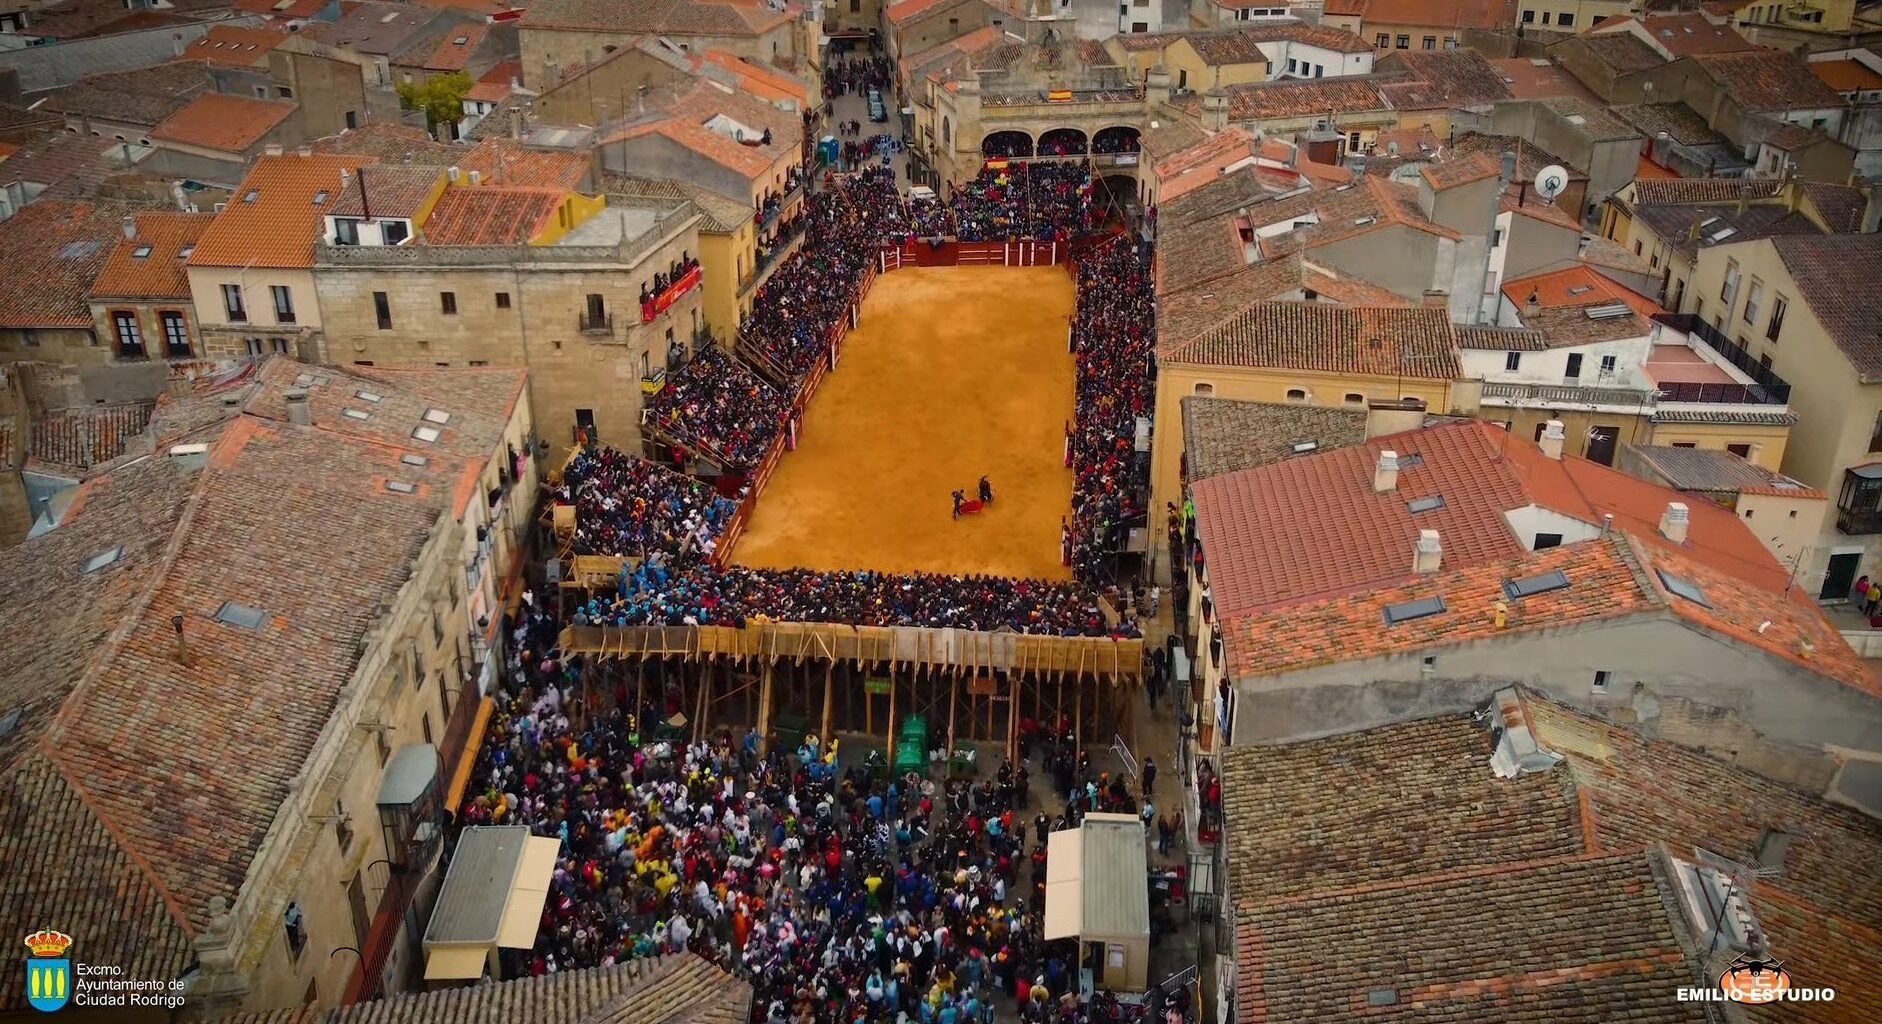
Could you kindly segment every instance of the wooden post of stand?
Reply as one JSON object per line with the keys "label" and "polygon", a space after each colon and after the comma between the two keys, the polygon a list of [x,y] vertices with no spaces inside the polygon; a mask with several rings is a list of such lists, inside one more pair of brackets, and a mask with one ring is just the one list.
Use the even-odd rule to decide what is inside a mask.
{"label": "wooden post of stand", "polygon": [[885,742],[884,746],[885,758],[891,772],[893,771],[894,759],[895,709],[897,688],[892,676],[890,682],[887,721],[885,725]]}
{"label": "wooden post of stand", "polygon": [[947,756],[951,759],[955,748],[956,726],[956,715],[960,686],[959,678],[951,680],[950,695],[950,703],[947,736]]}
{"label": "wooden post of stand", "polygon": [[766,660],[763,667],[756,720],[760,741],[760,753],[767,756],[771,752],[770,743],[770,719],[772,703],[773,669],[773,661]]}
{"label": "wooden post of stand", "polygon": [[834,658],[826,666],[826,678],[823,697],[822,734],[819,738],[821,742],[827,744],[832,728]]}
{"label": "wooden post of stand", "polygon": [[649,735],[647,723],[643,721],[645,706],[645,690],[646,658],[644,654],[637,659],[636,703],[633,711],[635,728],[644,739]]}
{"label": "wooden post of stand", "polygon": [[706,734],[708,717],[710,709],[710,694],[715,665],[708,661],[700,675],[700,688],[697,703],[698,712],[694,724],[694,736],[695,742]]}
{"label": "wooden post of stand", "polygon": [[1019,758],[1019,737],[1018,718],[1019,712],[1017,706],[1020,700],[1020,680],[1016,677],[1009,675],[1007,739],[1007,759],[1017,765]]}
{"label": "wooden post of stand", "polygon": [[1083,750],[1082,738],[1084,693],[1085,689],[1081,678],[1074,677],[1075,695],[1075,718],[1074,725],[1075,749]]}

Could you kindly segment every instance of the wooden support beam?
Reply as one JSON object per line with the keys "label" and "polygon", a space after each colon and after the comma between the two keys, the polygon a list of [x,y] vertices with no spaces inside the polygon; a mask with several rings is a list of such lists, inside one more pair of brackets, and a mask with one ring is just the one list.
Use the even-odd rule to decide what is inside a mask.
{"label": "wooden support beam", "polygon": [[768,660],[763,667],[756,720],[760,741],[760,753],[767,756],[771,750],[770,732],[770,721],[772,702],[773,666]]}
{"label": "wooden support beam", "polygon": [[958,679],[951,682],[950,689],[949,709],[946,744],[947,748],[947,756],[951,758],[955,747],[956,729],[956,713],[960,687],[960,683]]}
{"label": "wooden support beam", "polygon": [[890,683],[887,721],[885,725],[885,758],[892,772],[894,761],[895,713],[897,687],[892,677]]}
{"label": "wooden support beam", "polygon": [[826,675],[823,698],[822,725],[820,741],[827,742],[831,734],[832,727],[833,695],[834,684],[833,675],[835,665],[833,661],[826,663]]}

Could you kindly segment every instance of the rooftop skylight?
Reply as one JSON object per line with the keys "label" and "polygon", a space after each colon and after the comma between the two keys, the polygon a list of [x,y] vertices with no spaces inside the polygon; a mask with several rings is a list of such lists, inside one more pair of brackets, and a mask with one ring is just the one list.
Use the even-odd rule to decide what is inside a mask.
{"label": "rooftop skylight", "polygon": [[437,424],[445,424],[449,422],[450,418],[450,414],[442,409],[430,408],[425,411],[422,418],[427,422]]}
{"label": "rooftop skylight", "polygon": [[1657,568],[1656,573],[1664,587],[1671,593],[1683,599],[1708,608],[1712,606],[1703,591],[1693,582],[1681,576],[1670,572],[1663,568]]}
{"label": "rooftop skylight", "polygon": [[1503,586],[1504,593],[1511,599],[1519,599],[1568,587],[1569,582],[1564,573],[1557,569],[1534,576],[1504,581]]}
{"label": "rooftop skylight", "polygon": [[394,480],[388,480],[384,487],[389,491],[402,494],[415,494],[417,490],[417,486],[409,482]]}
{"label": "rooftop skylight", "polygon": [[1430,597],[1412,601],[1386,605],[1383,611],[1385,625],[1393,625],[1442,613],[1447,609],[1441,597]]}
{"label": "rooftop skylight", "polygon": [[411,436],[415,439],[430,443],[437,441],[441,434],[437,428],[421,425],[413,429]]}
{"label": "rooftop skylight", "polygon": [[1445,501],[1440,494],[1407,501],[1407,511],[1414,514],[1445,507]]}
{"label": "rooftop skylight", "polygon": [[420,455],[412,454],[403,454],[400,459],[401,463],[412,466],[421,467],[428,464],[428,458]]}
{"label": "rooftop skylight", "polygon": [[123,545],[116,545],[94,555],[88,559],[82,571],[88,574],[99,570],[113,564],[121,559],[123,552]]}
{"label": "rooftop skylight", "polygon": [[357,420],[366,420],[370,419],[370,413],[360,410],[350,408],[343,409],[343,416]]}
{"label": "rooftop skylight", "polygon": [[216,621],[253,630],[259,630],[266,618],[266,613],[261,609],[235,602],[224,602],[215,614]]}

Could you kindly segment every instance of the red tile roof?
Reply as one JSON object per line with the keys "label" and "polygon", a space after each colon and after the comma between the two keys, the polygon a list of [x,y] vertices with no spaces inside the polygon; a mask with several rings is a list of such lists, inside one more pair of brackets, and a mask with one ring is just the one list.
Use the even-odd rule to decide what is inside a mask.
{"label": "red tile roof", "polygon": [[464,69],[490,29],[485,23],[469,23],[455,26],[445,32],[429,55],[424,60],[422,67],[428,70],[445,71],[460,71]]}
{"label": "red tile roof", "polygon": [[1839,108],[1844,104],[1842,97],[1815,75],[1801,58],[1784,50],[1755,49],[1749,51],[1695,54],[1692,58],[1745,110],[1757,113]]}
{"label": "red tile roof", "polygon": [[1536,295],[1538,305],[1544,309],[1590,305],[1603,305],[1617,302],[1624,303],[1641,315],[1650,316],[1665,312],[1655,301],[1619,284],[1606,276],[1588,267],[1577,265],[1557,270],[1508,280],[1503,287],[1503,295],[1519,310],[1524,307],[1532,293]]}
{"label": "red tile roof", "polygon": [[1452,326],[1444,309],[1349,307],[1307,302],[1263,302],[1242,311],[1190,340],[1179,340],[1158,353],[1162,362],[1228,366],[1289,368],[1341,373],[1451,380],[1461,375]]}
{"label": "red tile roof", "polygon": [[313,262],[313,246],[324,227],[325,205],[313,202],[324,191],[329,200],[341,190],[341,173],[372,162],[371,158],[320,154],[305,156],[292,153],[279,156],[263,156],[255,162],[211,227],[203,235],[188,262],[192,266],[244,267],[257,266],[289,268],[310,267]]}
{"label": "red tile roof", "polygon": [[119,238],[91,287],[91,298],[154,298],[187,299],[191,295],[184,263],[184,251],[193,246],[214,219],[214,215],[153,211],[139,211],[133,215],[136,232],[135,238]]}
{"label": "red tile roof", "polygon": [[257,144],[297,110],[297,104],[221,93],[204,93],[151,130],[150,136],[153,140],[166,141],[240,154]]}
{"label": "red tile roof", "polygon": [[143,432],[151,417],[152,403],[142,402],[112,406],[88,407],[49,411],[33,417],[27,454],[30,461],[44,468],[73,470],[83,472],[112,461],[125,454],[134,438]]}
{"label": "red tile roof", "polygon": [[1828,86],[1839,93],[1882,89],[1882,74],[1853,59],[1844,59],[1808,62],[1809,69]]}
{"label": "red tile roof", "polygon": [[481,77],[464,98],[469,100],[493,103],[500,103],[513,93],[513,82],[519,81],[522,75],[522,66],[520,60],[506,60],[495,65]]}
{"label": "red tile roof", "polygon": [[484,182],[511,186],[552,188],[570,190],[578,188],[590,170],[590,162],[585,153],[566,150],[544,150],[531,148],[506,137],[494,136],[485,139],[466,153],[458,163],[464,172],[477,170]]}
{"label": "red tile roof", "polygon": [[87,301],[91,286],[121,235],[121,216],[130,211],[112,206],[40,198],[0,223],[0,278],[9,284],[0,290],[0,327],[27,328],[90,328],[93,324]]}
{"label": "red tile roof", "polygon": [[1697,54],[1733,52],[1753,50],[1758,48],[1729,25],[1712,23],[1696,11],[1650,15],[1643,18],[1616,19],[1605,23],[1594,32],[1601,34],[1618,31],[1633,32],[1636,25],[1674,58]]}
{"label": "red tile roof", "polygon": [[289,36],[286,31],[260,27],[245,27],[218,25],[186,47],[181,59],[202,60],[215,64],[234,66],[267,65],[269,51]]}
{"label": "red tile roof", "polygon": [[[1688,540],[1679,555],[1772,595],[1784,595],[1790,576],[1731,511],[1572,455],[1550,460],[1535,445],[1482,422],[1468,420],[1377,438],[1358,446],[1315,453],[1274,465],[1197,482],[1194,491],[1215,611],[1225,621],[1309,599],[1337,599],[1411,578],[1412,548],[1423,528],[1440,532],[1443,567],[1456,570],[1518,557],[1525,548],[1503,514],[1534,505],[1599,530],[1611,513],[1614,527],[1631,533],[1652,551],[1673,547],[1657,534],[1666,503],[1683,500],[1689,507]],[[1372,489],[1380,451],[1394,450],[1402,461],[1395,489],[1380,494]],[[1440,495],[1445,505],[1422,512],[1409,511],[1408,501]],[[1408,469],[1402,463],[1413,453],[1421,459]]]}
{"label": "red tile roof", "polygon": [[560,190],[495,186],[449,188],[436,203],[421,229],[422,241],[434,245],[523,245],[542,228],[554,213],[564,194]]}

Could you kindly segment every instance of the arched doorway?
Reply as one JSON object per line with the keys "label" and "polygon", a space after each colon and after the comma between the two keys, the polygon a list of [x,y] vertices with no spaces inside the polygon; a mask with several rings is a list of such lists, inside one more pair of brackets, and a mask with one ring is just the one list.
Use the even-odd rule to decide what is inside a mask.
{"label": "arched doorway", "polygon": [[1029,157],[1033,155],[1033,145],[1031,137],[1025,132],[1014,130],[1004,130],[989,134],[983,138],[982,148],[983,156],[990,158],[1002,158]]}
{"label": "arched doorway", "polygon": [[1126,126],[1112,126],[1099,131],[1093,139],[1092,154],[1137,153],[1140,148],[1140,134],[1137,128]]}
{"label": "arched doorway", "polygon": [[1127,213],[1134,209],[1139,203],[1137,179],[1127,174],[1110,174],[1094,178],[1092,199],[1093,219],[1095,223],[1120,223],[1125,221]]}
{"label": "arched doorway", "polygon": [[1038,140],[1037,155],[1043,157],[1084,155],[1087,151],[1087,137],[1084,132],[1074,128],[1056,128],[1043,133]]}

